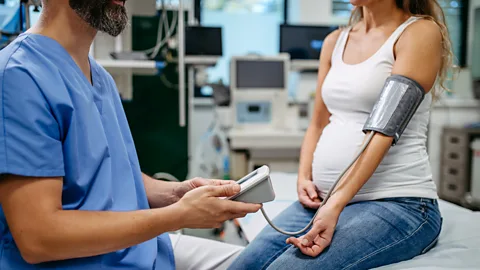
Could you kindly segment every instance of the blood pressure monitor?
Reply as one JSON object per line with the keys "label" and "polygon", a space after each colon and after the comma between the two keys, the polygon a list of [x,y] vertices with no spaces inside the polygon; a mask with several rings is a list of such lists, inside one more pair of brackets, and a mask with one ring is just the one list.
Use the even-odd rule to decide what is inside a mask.
{"label": "blood pressure monitor", "polygon": [[268,166],[262,166],[244,177],[237,181],[241,188],[240,192],[233,196],[227,199],[248,203],[252,203],[259,204],[269,202],[275,200],[275,195],[271,181],[270,176],[270,171]]}

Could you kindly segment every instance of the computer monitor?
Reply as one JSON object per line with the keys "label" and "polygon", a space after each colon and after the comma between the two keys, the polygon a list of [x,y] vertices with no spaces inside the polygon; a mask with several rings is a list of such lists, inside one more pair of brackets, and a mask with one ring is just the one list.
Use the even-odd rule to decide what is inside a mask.
{"label": "computer monitor", "polygon": [[218,27],[189,26],[185,28],[185,55],[194,56],[223,56],[222,33],[222,28]]}
{"label": "computer monitor", "polygon": [[319,60],[320,54],[325,38],[338,27],[334,26],[322,26],[300,25],[292,25],[284,24],[280,26],[280,52],[290,54],[291,59],[314,60]]}
{"label": "computer monitor", "polygon": [[233,65],[236,71],[232,72],[233,77],[231,82],[235,84],[234,88],[240,90],[260,89],[264,90],[277,89],[284,89],[286,86],[285,74],[286,68],[284,59],[256,59],[236,59]]}

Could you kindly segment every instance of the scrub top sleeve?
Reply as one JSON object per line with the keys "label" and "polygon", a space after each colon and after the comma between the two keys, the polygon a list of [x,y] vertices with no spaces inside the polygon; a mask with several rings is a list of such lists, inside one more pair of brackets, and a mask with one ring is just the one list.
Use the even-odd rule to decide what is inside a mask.
{"label": "scrub top sleeve", "polygon": [[[0,84],[1,90],[1,103],[0,118],[2,122],[0,129],[0,174],[11,174],[32,177],[60,177],[64,175],[63,151],[59,125],[51,111],[52,104],[48,103],[38,85],[28,72],[19,67],[5,69],[3,76],[3,84]],[[56,87],[54,82],[51,82],[48,87]]]}

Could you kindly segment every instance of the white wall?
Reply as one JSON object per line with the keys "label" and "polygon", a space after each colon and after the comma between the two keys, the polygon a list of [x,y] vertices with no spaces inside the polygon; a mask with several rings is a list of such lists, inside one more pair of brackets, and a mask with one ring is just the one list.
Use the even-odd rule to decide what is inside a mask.
{"label": "white wall", "polygon": [[341,17],[337,17],[332,14],[332,4],[331,0],[289,0],[289,9],[288,13],[289,17],[289,23],[302,24],[339,25],[347,23],[348,19]]}

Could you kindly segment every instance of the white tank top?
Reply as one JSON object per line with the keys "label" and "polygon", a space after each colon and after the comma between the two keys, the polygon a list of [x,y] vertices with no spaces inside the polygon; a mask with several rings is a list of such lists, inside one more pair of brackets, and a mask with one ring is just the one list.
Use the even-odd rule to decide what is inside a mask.
{"label": "white tank top", "polygon": [[[358,64],[350,65],[343,61],[344,50],[350,31],[349,27],[340,33],[332,55],[331,66],[322,86],[322,97],[331,115],[330,122],[325,128],[318,142],[314,155],[312,170],[313,181],[320,191],[322,199],[341,172],[347,167],[362,144],[365,137],[362,129],[383,87],[385,81],[391,74],[394,63],[394,44],[407,26],[417,20],[417,17],[412,17],[397,28],[377,52],[365,61]],[[403,197],[437,198],[436,186],[432,179],[432,175],[426,148],[428,118],[432,99],[431,94],[427,94],[424,100],[408,125],[396,146],[391,147],[374,174],[351,201],[373,200],[382,198]]]}

